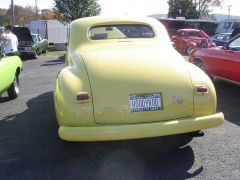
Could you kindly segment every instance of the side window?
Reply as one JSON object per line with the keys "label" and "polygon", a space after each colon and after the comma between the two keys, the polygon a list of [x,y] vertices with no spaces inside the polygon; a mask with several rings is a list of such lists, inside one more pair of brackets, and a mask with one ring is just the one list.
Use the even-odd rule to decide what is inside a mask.
{"label": "side window", "polygon": [[193,32],[189,32],[188,35],[189,36],[201,37],[200,33],[199,32],[191,31]]}
{"label": "side window", "polygon": [[177,36],[182,37],[182,36],[186,36],[186,33],[183,31],[179,31],[181,32],[178,32]]}
{"label": "side window", "polygon": [[37,36],[33,35],[32,36],[34,43],[38,42],[37,41]]}
{"label": "side window", "polygon": [[220,35],[215,39],[222,40],[224,37],[224,35]]}

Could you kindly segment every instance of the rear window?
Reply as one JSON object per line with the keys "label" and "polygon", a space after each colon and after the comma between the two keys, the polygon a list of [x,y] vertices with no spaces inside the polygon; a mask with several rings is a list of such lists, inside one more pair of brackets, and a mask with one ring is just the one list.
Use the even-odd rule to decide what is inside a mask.
{"label": "rear window", "polygon": [[200,36],[199,32],[193,31],[189,31],[191,32],[187,32],[187,36],[189,36],[200,37]]}
{"label": "rear window", "polygon": [[151,27],[146,25],[133,24],[129,25],[128,24],[126,25],[105,25],[92,27],[89,32],[89,38],[93,40],[115,39],[121,39],[140,38],[152,38],[154,37],[154,33]]}

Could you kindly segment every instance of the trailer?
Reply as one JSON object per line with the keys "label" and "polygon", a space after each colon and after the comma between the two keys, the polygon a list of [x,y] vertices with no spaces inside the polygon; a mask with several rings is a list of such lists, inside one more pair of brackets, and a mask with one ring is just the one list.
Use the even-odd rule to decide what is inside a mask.
{"label": "trailer", "polygon": [[68,39],[69,24],[64,24],[59,21],[55,20],[35,20],[37,21],[32,21],[29,23],[25,25],[25,26],[29,28],[30,32],[33,34],[40,34],[43,38],[48,39],[49,43],[52,44],[63,44],[67,43]]}

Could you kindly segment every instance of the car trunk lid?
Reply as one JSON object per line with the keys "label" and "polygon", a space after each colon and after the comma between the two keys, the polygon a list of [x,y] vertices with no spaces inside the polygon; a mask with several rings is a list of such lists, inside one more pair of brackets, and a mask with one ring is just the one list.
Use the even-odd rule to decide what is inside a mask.
{"label": "car trunk lid", "polygon": [[193,90],[190,77],[187,70],[185,62],[181,59],[174,59],[181,56],[176,53],[171,54],[172,51],[162,51],[154,47],[147,48],[144,46],[133,49],[126,45],[121,48],[113,48],[109,51],[103,48],[88,53],[82,54],[88,73],[92,92],[92,97],[94,108],[94,116],[96,123],[115,124],[153,122],[187,117],[193,115]]}

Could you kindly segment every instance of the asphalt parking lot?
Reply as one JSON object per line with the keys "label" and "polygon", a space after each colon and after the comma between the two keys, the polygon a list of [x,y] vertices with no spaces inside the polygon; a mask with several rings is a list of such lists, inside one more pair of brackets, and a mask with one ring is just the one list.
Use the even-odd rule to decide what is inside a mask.
{"label": "asphalt parking lot", "polygon": [[23,62],[24,66],[24,70],[20,76],[21,90],[20,97],[14,100],[9,100],[5,93],[0,100],[0,180],[23,179],[81,179],[85,180],[92,179],[107,180],[128,179],[132,180],[161,179],[178,179],[238,180],[240,176],[240,99],[240,86],[219,81],[215,81],[215,85],[218,97],[218,112],[222,111],[225,115],[226,120],[224,124],[220,127],[204,131],[206,136],[193,138],[187,135],[139,140],[108,142],[75,143],[62,141],[58,138],[57,131],[57,124],[54,112],[53,97],[54,82],[58,71],[64,66],[63,58],[51,53],[44,56],[40,56],[37,60],[27,60]]}

